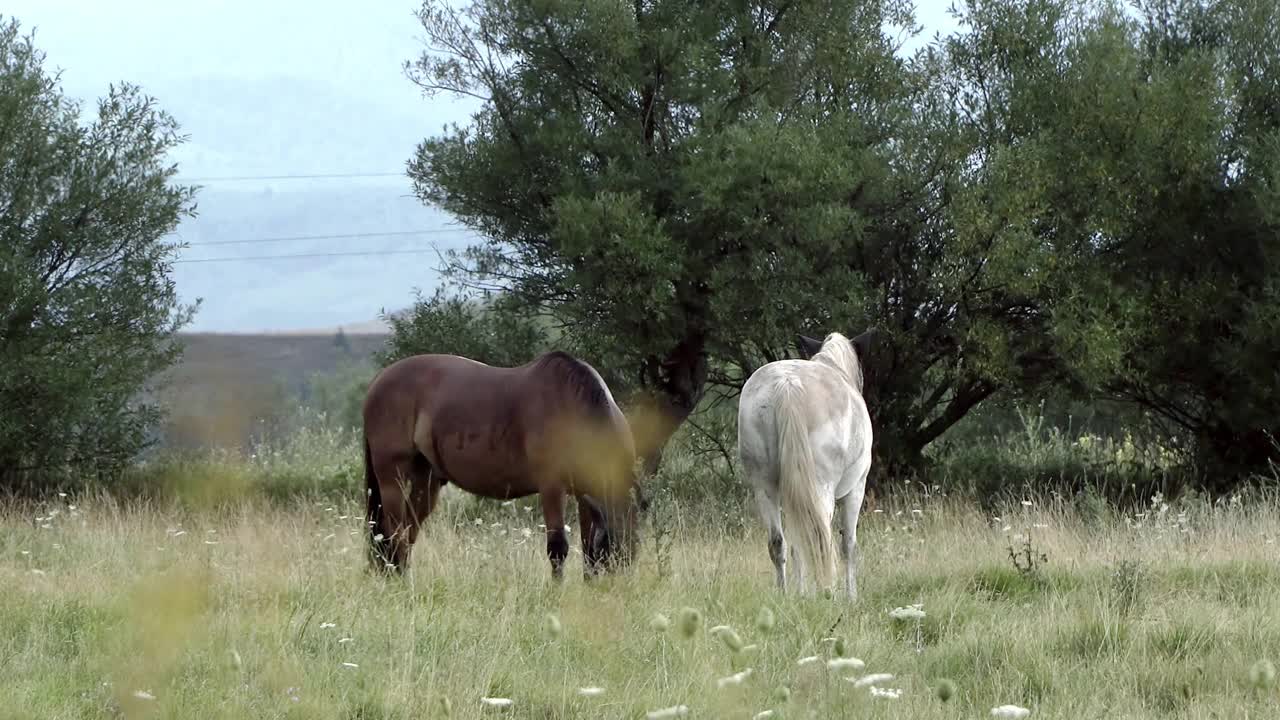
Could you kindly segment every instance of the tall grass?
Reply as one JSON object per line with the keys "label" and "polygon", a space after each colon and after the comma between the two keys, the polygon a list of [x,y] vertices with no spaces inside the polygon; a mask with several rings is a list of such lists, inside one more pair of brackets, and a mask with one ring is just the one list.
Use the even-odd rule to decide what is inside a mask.
{"label": "tall grass", "polygon": [[[641,561],[632,573],[587,584],[580,578],[577,530],[565,585],[551,583],[537,499],[487,502],[448,486],[418,543],[408,577],[389,581],[366,572],[362,463],[357,431],[317,418],[247,451],[164,455],[132,470],[124,487],[0,507],[0,717],[201,717],[414,718],[449,717],[640,718],[650,711],[685,706],[692,717],[986,718],[994,707],[1013,703],[1043,718],[1272,717],[1280,698],[1271,680],[1280,649],[1280,500],[1271,492],[1209,501],[1193,494],[1152,494],[1118,507],[1093,494],[1007,481],[975,503],[984,472],[1032,479],[1047,468],[1090,467],[1102,478],[1163,471],[1177,461],[1129,442],[1071,437],[1033,422],[985,447],[945,447],[936,457],[944,479],[886,495],[865,511],[859,529],[860,600],[779,594],[753,506],[733,472],[731,424],[707,423],[674,439],[659,477],[651,479]],[[844,669],[826,664],[840,653],[859,659]],[[693,610],[702,621],[687,635],[682,631]]]}
{"label": "tall grass", "polygon": [[[388,581],[366,572],[361,507],[355,500],[225,500],[214,510],[164,502],[119,504],[107,496],[52,498],[42,505],[0,512],[0,658],[4,658],[0,717],[441,718],[447,700],[453,717],[642,718],[650,710],[686,705],[691,717],[748,718],[767,710],[790,717],[976,718],[1005,703],[1026,707],[1038,718],[1270,717],[1280,701],[1276,688],[1253,684],[1250,670],[1262,660],[1280,661],[1280,505],[1274,497],[1233,504],[1159,504],[1097,522],[1084,522],[1068,502],[1035,495],[987,513],[968,503],[939,495],[890,497],[864,516],[860,534],[862,596],[853,606],[840,598],[783,596],[774,589],[764,537],[751,521],[729,529],[682,509],[671,517],[670,570],[660,574],[649,535],[639,564],[630,574],[585,584],[578,572],[577,536],[565,585],[551,583],[538,512],[525,504],[488,503],[482,518],[464,495],[450,488],[418,544],[408,578]],[[704,621],[686,638],[676,621],[684,608],[696,609]],[[1035,567],[1010,562],[1009,547],[1033,546]],[[841,650],[866,666],[839,671],[826,665]],[[920,620],[893,618],[890,610],[917,604],[926,612]],[[849,681],[874,672],[894,675],[874,681],[878,695]],[[945,704],[934,693],[946,680],[956,693]],[[484,705],[481,698],[510,698],[507,708]],[[729,626],[741,643],[726,642],[720,625]],[[583,687],[603,687],[603,695],[580,695]],[[655,628],[659,613],[674,622]]]}

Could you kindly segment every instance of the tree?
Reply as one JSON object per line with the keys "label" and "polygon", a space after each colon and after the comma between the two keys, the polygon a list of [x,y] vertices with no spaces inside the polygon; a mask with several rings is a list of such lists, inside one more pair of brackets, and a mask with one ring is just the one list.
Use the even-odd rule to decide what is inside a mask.
{"label": "tree", "polygon": [[67,478],[87,479],[110,475],[142,448],[160,413],[145,397],[148,381],[176,360],[180,350],[173,335],[190,317],[195,308],[179,305],[169,271],[177,247],[162,240],[193,207],[194,189],[169,183],[177,169],[165,163],[166,153],[181,141],[175,122],[134,86],[113,87],[99,104],[96,121],[81,125],[79,104],[62,96],[57,77],[44,71],[44,56],[14,22],[0,18],[0,153],[0,490],[21,491]]}
{"label": "tree", "polygon": [[[1170,433],[1187,438],[1198,450],[1199,469],[1209,490],[1223,491],[1280,459],[1280,447],[1268,433],[1280,409],[1280,378],[1273,365],[1280,352],[1280,299],[1275,278],[1280,260],[1280,151],[1280,8],[1264,0],[1161,0],[1139,3],[1137,19],[1115,4],[1103,3],[1064,19],[1055,38],[1025,31],[1026,11],[1049,3],[974,2],[977,31],[955,44],[956,63],[982,92],[971,94],[983,123],[984,145],[1000,149],[1004,171],[1032,196],[1041,236],[1067,259],[1072,282],[1053,309],[1054,348],[1073,376],[1098,394],[1136,404],[1163,421]],[[1013,53],[997,49],[1011,37],[1023,37]]]}
{"label": "tree", "polygon": [[[432,48],[409,70],[424,92],[467,94],[483,101],[470,126],[450,128],[421,145],[409,168],[422,199],[445,208],[488,240],[454,260],[450,273],[475,287],[508,289],[513,300],[552,314],[584,352],[606,367],[629,368],[663,421],[637,441],[653,468],[668,433],[694,410],[708,382],[734,389],[760,364],[787,355],[797,332],[882,330],[868,364],[868,397],[877,429],[875,469],[893,474],[920,467],[924,447],[995,393],[1114,391],[1125,378],[1170,381],[1178,372],[1142,373],[1154,341],[1143,329],[1170,324],[1149,313],[1169,301],[1125,285],[1143,274],[1115,261],[1117,248],[1161,253],[1149,245],[1171,206],[1147,200],[1178,187],[1189,165],[1163,148],[1182,128],[1196,144],[1210,135],[1176,111],[1180,89],[1202,109],[1215,97],[1191,67],[1146,78],[1138,72],[1141,41],[1117,6],[1080,0],[969,0],[958,11],[966,29],[904,60],[897,58],[886,27],[912,24],[907,7],[885,0],[679,3],[480,0],[463,13],[429,1],[420,16]],[[1252,114],[1266,117],[1266,72],[1236,72],[1254,85]],[[1228,282],[1232,266],[1257,256],[1236,252],[1205,290]],[[1254,40],[1233,51],[1259,65],[1269,46]],[[1250,190],[1260,211],[1275,183],[1255,182]],[[1163,274],[1151,287],[1179,288],[1185,274]],[[1216,317],[1203,295],[1192,301],[1208,324]],[[1255,138],[1250,158],[1261,158],[1275,146]],[[1247,293],[1232,301],[1244,307],[1265,295]],[[1132,137],[1149,140],[1139,152],[1123,146]],[[1260,313],[1254,334],[1264,334],[1270,314]]]}
{"label": "tree", "polygon": [[376,355],[376,360],[383,366],[406,357],[419,354],[455,354],[500,367],[514,367],[525,363],[548,348],[550,343],[547,331],[537,320],[512,310],[500,299],[487,303],[438,288],[429,299],[418,298],[413,307],[405,314],[385,316],[391,327],[391,335],[385,349]]}
{"label": "tree", "polygon": [[858,276],[840,263],[825,263],[830,271],[816,276],[814,263],[841,257],[849,229],[860,222],[848,198],[882,171],[868,147],[884,141],[886,116],[902,79],[881,24],[907,16],[903,6],[870,2],[833,6],[821,3],[638,2],[632,10],[613,2],[534,4],[489,0],[462,12],[429,2],[420,15],[434,50],[410,69],[424,90],[479,96],[485,101],[472,126],[423,143],[410,169],[422,199],[442,206],[492,241],[468,253],[454,270],[477,286],[507,289],[514,300],[553,313],[573,342],[602,367],[628,368],[659,418],[657,431],[638,439],[652,469],[668,434],[697,407],[708,380],[740,385],[748,368],[788,345],[819,296],[836,310],[822,319],[846,327],[864,320]]}
{"label": "tree", "polygon": [[1124,67],[1133,93],[1106,130],[1128,134],[1130,147],[1098,149],[1098,161],[1131,174],[1129,205],[1106,218],[1111,229],[1105,257],[1108,279],[1130,310],[1134,335],[1120,369],[1106,380],[1105,390],[1149,410],[1194,444],[1202,480],[1210,491],[1223,492],[1280,462],[1280,439],[1273,436],[1280,411],[1280,280],[1280,43],[1280,6],[1266,0],[1166,0],[1141,2],[1142,21],[1130,31],[1137,47]]}
{"label": "tree", "polygon": [[338,330],[335,334],[333,341],[334,346],[345,354],[350,354],[351,350],[350,342],[343,329],[340,326]]}

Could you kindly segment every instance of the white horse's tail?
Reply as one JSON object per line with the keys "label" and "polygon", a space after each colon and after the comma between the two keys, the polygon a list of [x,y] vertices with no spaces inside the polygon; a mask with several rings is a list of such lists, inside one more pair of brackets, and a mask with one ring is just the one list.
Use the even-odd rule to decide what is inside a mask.
{"label": "white horse's tail", "polygon": [[834,578],[836,554],[829,521],[822,514],[815,462],[803,416],[803,399],[798,379],[785,377],[775,389],[775,403],[779,442],[778,447],[780,474],[779,478],[784,524],[790,531],[788,540],[796,546],[807,567],[811,569],[819,588],[829,588]]}

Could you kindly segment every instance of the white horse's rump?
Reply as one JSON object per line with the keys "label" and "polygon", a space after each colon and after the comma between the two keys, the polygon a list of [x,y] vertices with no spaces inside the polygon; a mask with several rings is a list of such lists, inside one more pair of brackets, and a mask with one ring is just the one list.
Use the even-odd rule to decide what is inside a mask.
{"label": "white horse's rump", "polygon": [[766,364],[753,373],[744,386],[739,401],[738,447],[742,470],[755,495],[769,538],[769,554],[775,566],[777,585],[785,591],[788,542],[793,546],[794,571],[801,593],[808,589],[807,574],[811,569],[819,587],[830,587],[836,573],[832,523],[836,502],[842,507],[844,530],[842,545],[845,562],[845,587],[850,599],[856,598],[856,527],[871,463],[872,426],[862,394],[863,375],[855,344],[863,345],[869,339],[865,334],[852,342],[838,333],[831,333],[810,360],[784,360]]}

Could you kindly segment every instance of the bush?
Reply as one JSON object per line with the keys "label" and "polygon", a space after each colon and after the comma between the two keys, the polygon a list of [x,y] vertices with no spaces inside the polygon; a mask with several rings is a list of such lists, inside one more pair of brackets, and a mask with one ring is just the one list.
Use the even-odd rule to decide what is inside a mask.
{"label": "bush", "polygon": [[0,24],[0,244],[0,491],[31,493],[93,480],[110,481],[142,450],[161,413],[146,397],[147,382],[175,362],[180,351],[173,334],[190,319],[193,308],[179,306],[170,270],[178,246],[162,241],[193,208],[194,188],[169,185],[177,167],[166,163],[166,155],[181,142],[176,122],[132,86],[113,87],[99,104],[96,121],[81,126],[79,104],[63,96],[56,76],[45,73],[42,55],[11,21]]}
{"label": "bush", "polygon": [[522,313],[500,298],[494,301],[482,301],[458,295],[450,295],[442,288],[438,288],[429,300],[418,297],[410,311],[403,316],[387,316],[393,332],[386,351],[377,355],[380,363],[384,366],[402,358],[418,354],[455,354],[495,366],[511,367],[523,364],[550,347],[551,337],[546,327],[528,314]]}

